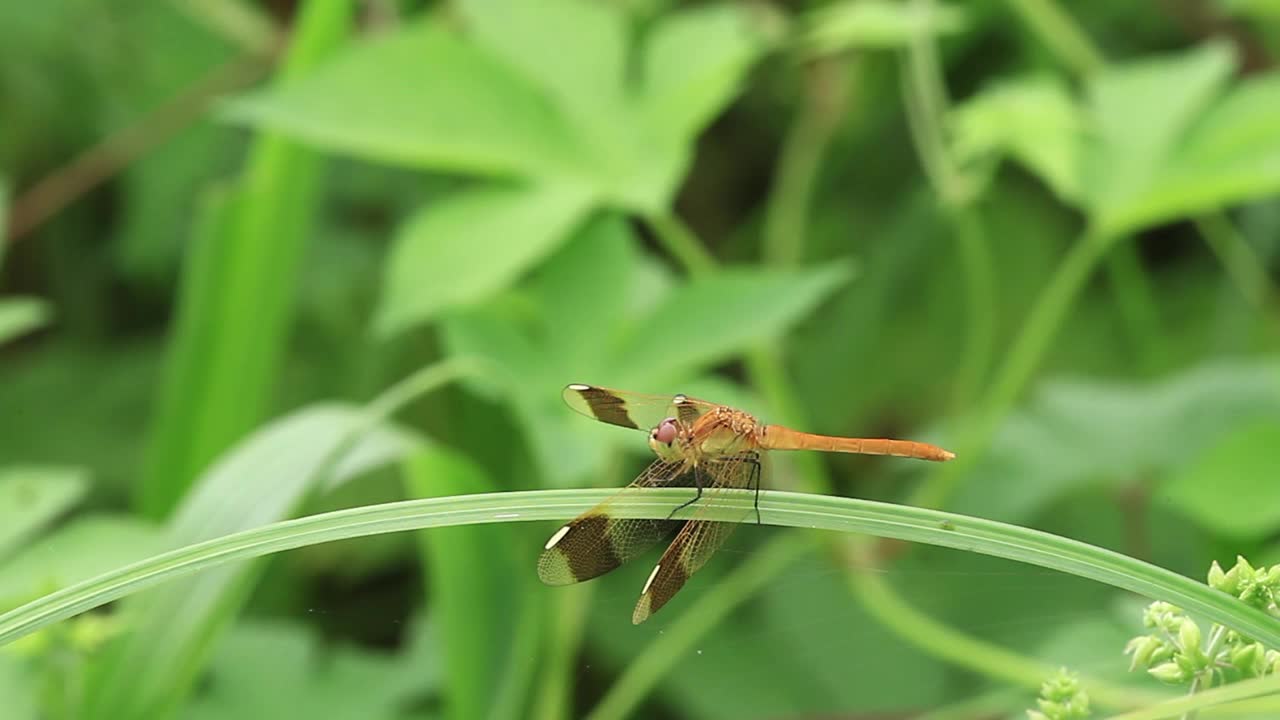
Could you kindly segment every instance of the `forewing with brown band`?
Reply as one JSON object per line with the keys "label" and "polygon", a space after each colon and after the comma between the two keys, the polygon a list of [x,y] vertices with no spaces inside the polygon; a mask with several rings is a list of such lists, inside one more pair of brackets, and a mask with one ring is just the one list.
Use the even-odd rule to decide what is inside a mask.
{"label": "forewing with brown band", "polygon": [[690,425],[700,416],[716,406],[710,403],[681,395],[665,396],[626,392],[597,386],[582,384],[572,384],[565,387],[562,393],[563,399],[570,408],[583,415],[599,421],[623,427],[648,431],[668,417],[678,417],[685,425]]}

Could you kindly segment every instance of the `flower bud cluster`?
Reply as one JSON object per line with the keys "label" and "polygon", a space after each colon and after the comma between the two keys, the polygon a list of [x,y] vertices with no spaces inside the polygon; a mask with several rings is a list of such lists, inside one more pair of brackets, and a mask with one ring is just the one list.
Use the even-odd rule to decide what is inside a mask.
{"label": "flower bud cluster", "polygon": [[[1224,681],[1228,673],[1241,679],[1259,677],[1280,672],[1280,653],[1216,624],[1211,627],[1206,641],[1199,625],[1180,609],[1166,602],[1156,602],[1149,605],[1143,615],[1144,626],[1153,632],[1131,639],[1124,651],[1131,656],[1130,670],[1142,667],[1159,680],[1169,684],[1187,684],[1199,677],[1201,688]],[[1254,568],[1242,557],[1238,557],[1235,565],[1226,572],[1215,561],[1208,572],[1208,585],[1280,618],[1277,602],[1280,597],[1280,566]]]}
{"label": "flower bud cluster", "polygon": [[1236,564],[1228,571],[1224,571],[1214,560],[1208,574],[1208,583],[1211,587],[1231,595],[1253,606],[1280,618],[1280,607],[1276,604],[1280,596],[1280,566],[1253,568],[1244,557],[1238,555]]}
{"label": "flower bud cluster", "polygon": [[1028,710],[1027,714],[1030,720],[1083,720],[1089,716],[1089,700],[1087,695],[1079,686],[1078,676],[1062,668],[1054,677],[1047,680],[1041,686],[1040,696],[1037,700],[1038,710]]}

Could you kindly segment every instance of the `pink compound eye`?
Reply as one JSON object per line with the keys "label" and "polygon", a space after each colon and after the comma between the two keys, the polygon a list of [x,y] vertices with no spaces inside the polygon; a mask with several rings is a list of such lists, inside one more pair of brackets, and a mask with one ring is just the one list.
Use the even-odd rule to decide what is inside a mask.
{"label": "pink compound eye", "polygon": [[653,430],[652,437],[658,442],[669,445],[675,440],[678,432],[675,418],[666,418]]}

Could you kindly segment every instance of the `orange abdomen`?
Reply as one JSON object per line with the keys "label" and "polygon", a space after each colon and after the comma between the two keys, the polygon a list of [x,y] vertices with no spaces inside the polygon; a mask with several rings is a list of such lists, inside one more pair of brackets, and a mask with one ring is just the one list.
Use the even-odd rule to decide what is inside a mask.
{"label": "orange abdomen", "polygon": [[868,438],[850,438],[820,435],[797,431],[780,425],[767,425],[758,441],[762,448],[774,450],[806,450],[906,457],[934,461],[946,461],[955,458],[954,453],[930,444],[907,440]]}

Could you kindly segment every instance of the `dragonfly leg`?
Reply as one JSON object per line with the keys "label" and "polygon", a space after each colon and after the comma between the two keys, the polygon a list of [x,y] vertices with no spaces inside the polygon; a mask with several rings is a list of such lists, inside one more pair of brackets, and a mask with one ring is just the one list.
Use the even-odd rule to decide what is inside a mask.
{"label": "dragonfly leg", "polygon": [[670,520],[679,511],[698,501],[701,497],[703,492],[703,487],[701,474],[696,467],[692,473],[696,490],[695,497],[690,500],[683,503],[672,510],[667,519]]}
{"label": "dragonfly leg", "polygon": [[759,508],[760,480],[761,480],[761,465],[758,458],[754,457],[747,461],[752,464],[752,482],[754,486],[754,498],[753,503],[758,525],[762,524]]}

